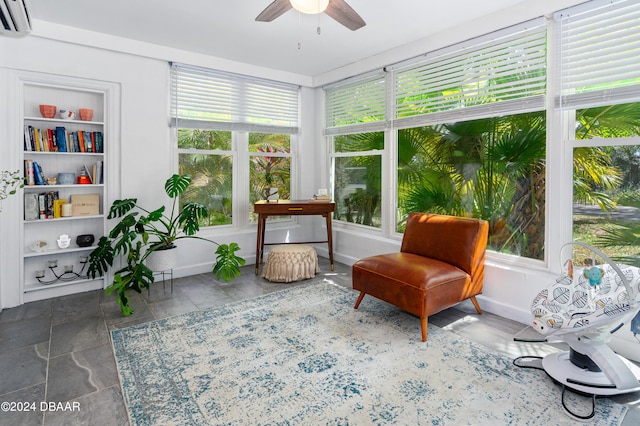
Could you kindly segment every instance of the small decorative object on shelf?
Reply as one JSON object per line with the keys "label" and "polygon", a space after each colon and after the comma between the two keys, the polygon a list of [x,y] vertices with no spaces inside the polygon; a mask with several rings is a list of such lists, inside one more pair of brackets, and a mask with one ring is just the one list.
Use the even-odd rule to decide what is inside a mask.
{"label": "small decorative object on shelf", "polygon": [[69,217],[73,216],[73,208],[72,204],[68,203],[64,203],[66,204],[61,205],[61,216],[64,217]]}
{"label": "small decorative object on shelf", "polygon": [[71,240],[67,234],[63,234],[61,235],[60,235],[58,240],[57,241],[58,247],[62,249],[64,248],[68,248],[70,245]]}
{"label": "small decorative object on shelf", "polygon": [[80,172],[80,175],[78,176],[77,183],[80,184],[90,184],[92,183],[90,178],[87,174],[83,168]]}
{"label": "small decorative object on shelf", "polygon": [[64,271],[60,274],[56,273],[57,264],[57,260],[52,260],[48,261],[48,267],[55,278],[48,280],[45,279],[45,270],[39,270],[35,271],[35,276],[40,284],[48,285],[60,281],[73,281],[79,279],[87,279],[87,276],[83,274],[88,262],[88,256],[81,256],[80,261],[82,267],[79,273],[73,272],[73,265],[64,265]]}
{"label": "small decorative object on shelf", "polygon": [[40,105],[39,106],[40,112],[43,118],[54,118],[56,113],[57,107],[54,105],[48,105],[42,104]]}
{"label": "small decorative object on shelf", "polygon": [[59,113],[59,117],[62,119],[67,120],[71,120],[75,119],[75,112],[74,112],[70,110],[60,110]]}
{"label": "small decorative object on shelf", "polygon": [[80,247],[88,247],[92,245],[95,240],[94,235],[90,234],[81,234],[83,235],[78,235],[76,238],[76,244]]}
{"label": "small decorative object on shelf", "polygon": [[75,184],[76,178],[76,177],[75,173],[58,173],[57,178],[57,183],[61,185],[66,185]]}
{"label": "small decorative object on shelf", "polygon": [[80,119],[84,121],[91,121],[93,117],[93,109],[81,108],[78,111]]}
{"label": "small decorative object on shelf", "polygon": [[48,249],[48,244],[47,242],[43,240],[39,240],[29,246],[30,249],[35,252],[43,252]]}

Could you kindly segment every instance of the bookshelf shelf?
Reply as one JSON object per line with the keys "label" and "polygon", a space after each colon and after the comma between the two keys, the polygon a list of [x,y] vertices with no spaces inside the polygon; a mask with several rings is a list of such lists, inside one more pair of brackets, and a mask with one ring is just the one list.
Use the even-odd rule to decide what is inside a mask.
{"label": "bookshelf shelf", "polygon": [[[77,279],[56,281],[48,284],[39,282],[36,277],[44,270],[47,276],[51,275],[47,265],[55,260],[61,270],[68,267],[75,271],[86,270],[86,257],[96,246],[80,247],[75,242],[78,235],[91,234],[97,242],[107,231],[105,209],[110,203],[108,164],[111,149],[110,130],[110,106],[112,102],[112,85],[88,82],[82,79],[66,78],[47,81],[46,77],[39,77],[34,80],[22,79],[22,91],[21,138],[15,142],[20,144],[19,155],[27,183],[21,192],[22,196],[21,245],[20,255],[21,261],[20,276],[22,301],[25,302],[104,287],[107,279],[101,278],[93,280],[83,276]],[[56,105],[58,109],[66,109],[77,112],[81,108],[94,109],[93,121],[73,120],[40,117],[39,104]],[[63,175],[75,183],[69,184],[46,184]],[[70,239],[69,248],[58,248],[57,240],[63,235]],[[49,250],[35,251],[29,248],[39,241],[45,241]],[[83,184],[78,177],[86,173],[90,178],[90,182],[101,182]],[[72,210],[82,209],[82,214],[65,211],[67,204],[72,204]]]}
{"label": "bookshelf shelf", "polygon": [[31,283],[24,286],[24,293],[35,292],[41,290],[53,289],[63,287],[80,284],[87,283],[92,283],[96,280],[86,279],[78,279],[74,280],[59,282],[52,284]]}
{"label": "bookshelf shelf", "polygon": [[25,116],[24,119],[26,121],[53,123],[67,125],[65,124],[75,125],[73,124],[88,125],[100,125],[101,127],[105,123],[101,121],[94,121],[72,120],[67,120],[51,118],[47,118],[30,116]]}
{"label": "bookshelf shelf", "polygon": [[25,155],[51,156],[91,156],[100,157],[105,155],[103,153],[73,152],[58,152],[36,151],[24,151]]}
{"label": "bookshelf shelf", "polygon": [[92,188],[97,187],[104,187],[104,184],[77,184],[61,185],[58,184],[54,185],[28,185],[24,186],[24,191],[36,191],[36,192],[67,188],[80,189]]}
{"label": "bookshelf shelf", "polygon": [[53,249],[47,250],[40,252],[36,252],[32,251],[23,253],[25,258],[34,257],[38,257],[56,255],[71,253],[89,252],[95,249],[98,246],[90,246],[88,247],[79,247],[63,249]]}
{"label": "bookshelf shelf", "polygon": [[75,221],[93,219],[99,219],[104,220],[104,215],[95,215],[75,216],[47,219],[25,220],[24,223],[27,224],[44,224],[54,222]]}

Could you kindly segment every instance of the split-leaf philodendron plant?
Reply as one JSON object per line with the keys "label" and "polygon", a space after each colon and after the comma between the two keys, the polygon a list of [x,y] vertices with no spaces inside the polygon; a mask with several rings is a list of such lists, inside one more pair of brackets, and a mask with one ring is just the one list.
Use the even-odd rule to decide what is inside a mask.
{"label": "split-leaf philodendron plant", "polygon": [[146,258],[156,250],[171,248],[176,240],[187,238],[196,239],[212,243],[218,247],[215,252],[217,256],[212,271],[219,280],[230,281],[240,275],[240,266],[245,265],[245,260],[235,254],[240,248],[236,243],[220,244],[208,239],[196,235],[200,228],[198,221],[208,215],[206,207],[196,202],[185,203],[180,209],[178,199],[191,183],[191,176],[174,174],[165,183],[165,192],[172,200],[171,210],[167,212],[164,205],[154,210],[148,210],[138,205],[136,198],[117,200],[112,204],[107,219],[121,218],[108,235],[100,238],[96,248],[91,252],[89,259],[88,276],[92,278],[102,276],[112,267],[116,258],[120,255],[127,263],[114,273],[113,282],[106,289],[106,294],[115,293],[123,314],[127,316],[133,313],[126,291],[132,289],[139,293],[154,282],[154,272],[145,265]]}

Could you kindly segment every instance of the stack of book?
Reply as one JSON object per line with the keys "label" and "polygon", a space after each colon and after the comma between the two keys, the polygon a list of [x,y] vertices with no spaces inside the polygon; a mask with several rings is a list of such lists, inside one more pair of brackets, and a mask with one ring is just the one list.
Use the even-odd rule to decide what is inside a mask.
{"label": "stack of book", "polygon": [[308,201],[315,202],[331,202],[331,197],[328,195],[314,195],[312,199],[311,199]]}

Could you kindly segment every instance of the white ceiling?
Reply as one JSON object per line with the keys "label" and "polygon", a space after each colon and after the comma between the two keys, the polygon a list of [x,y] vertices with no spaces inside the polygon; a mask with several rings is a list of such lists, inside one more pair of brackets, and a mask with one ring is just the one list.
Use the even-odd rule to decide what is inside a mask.
{"label": "white ceiling", "polygon": [[[449,27],[494,14],[498,11],[519,4],[524,6],[535,2],[519,0],[346,0],[368,24],[354,33],[325,15],[303,15],[292,9],[270,23],[256,22],[255,17],[273,0],[30,0],[35,33],[38,20],[99,32],[194,52],[311,77],[326,73],[429,36]],[[315,31],[319,23],[321,35]]]}

